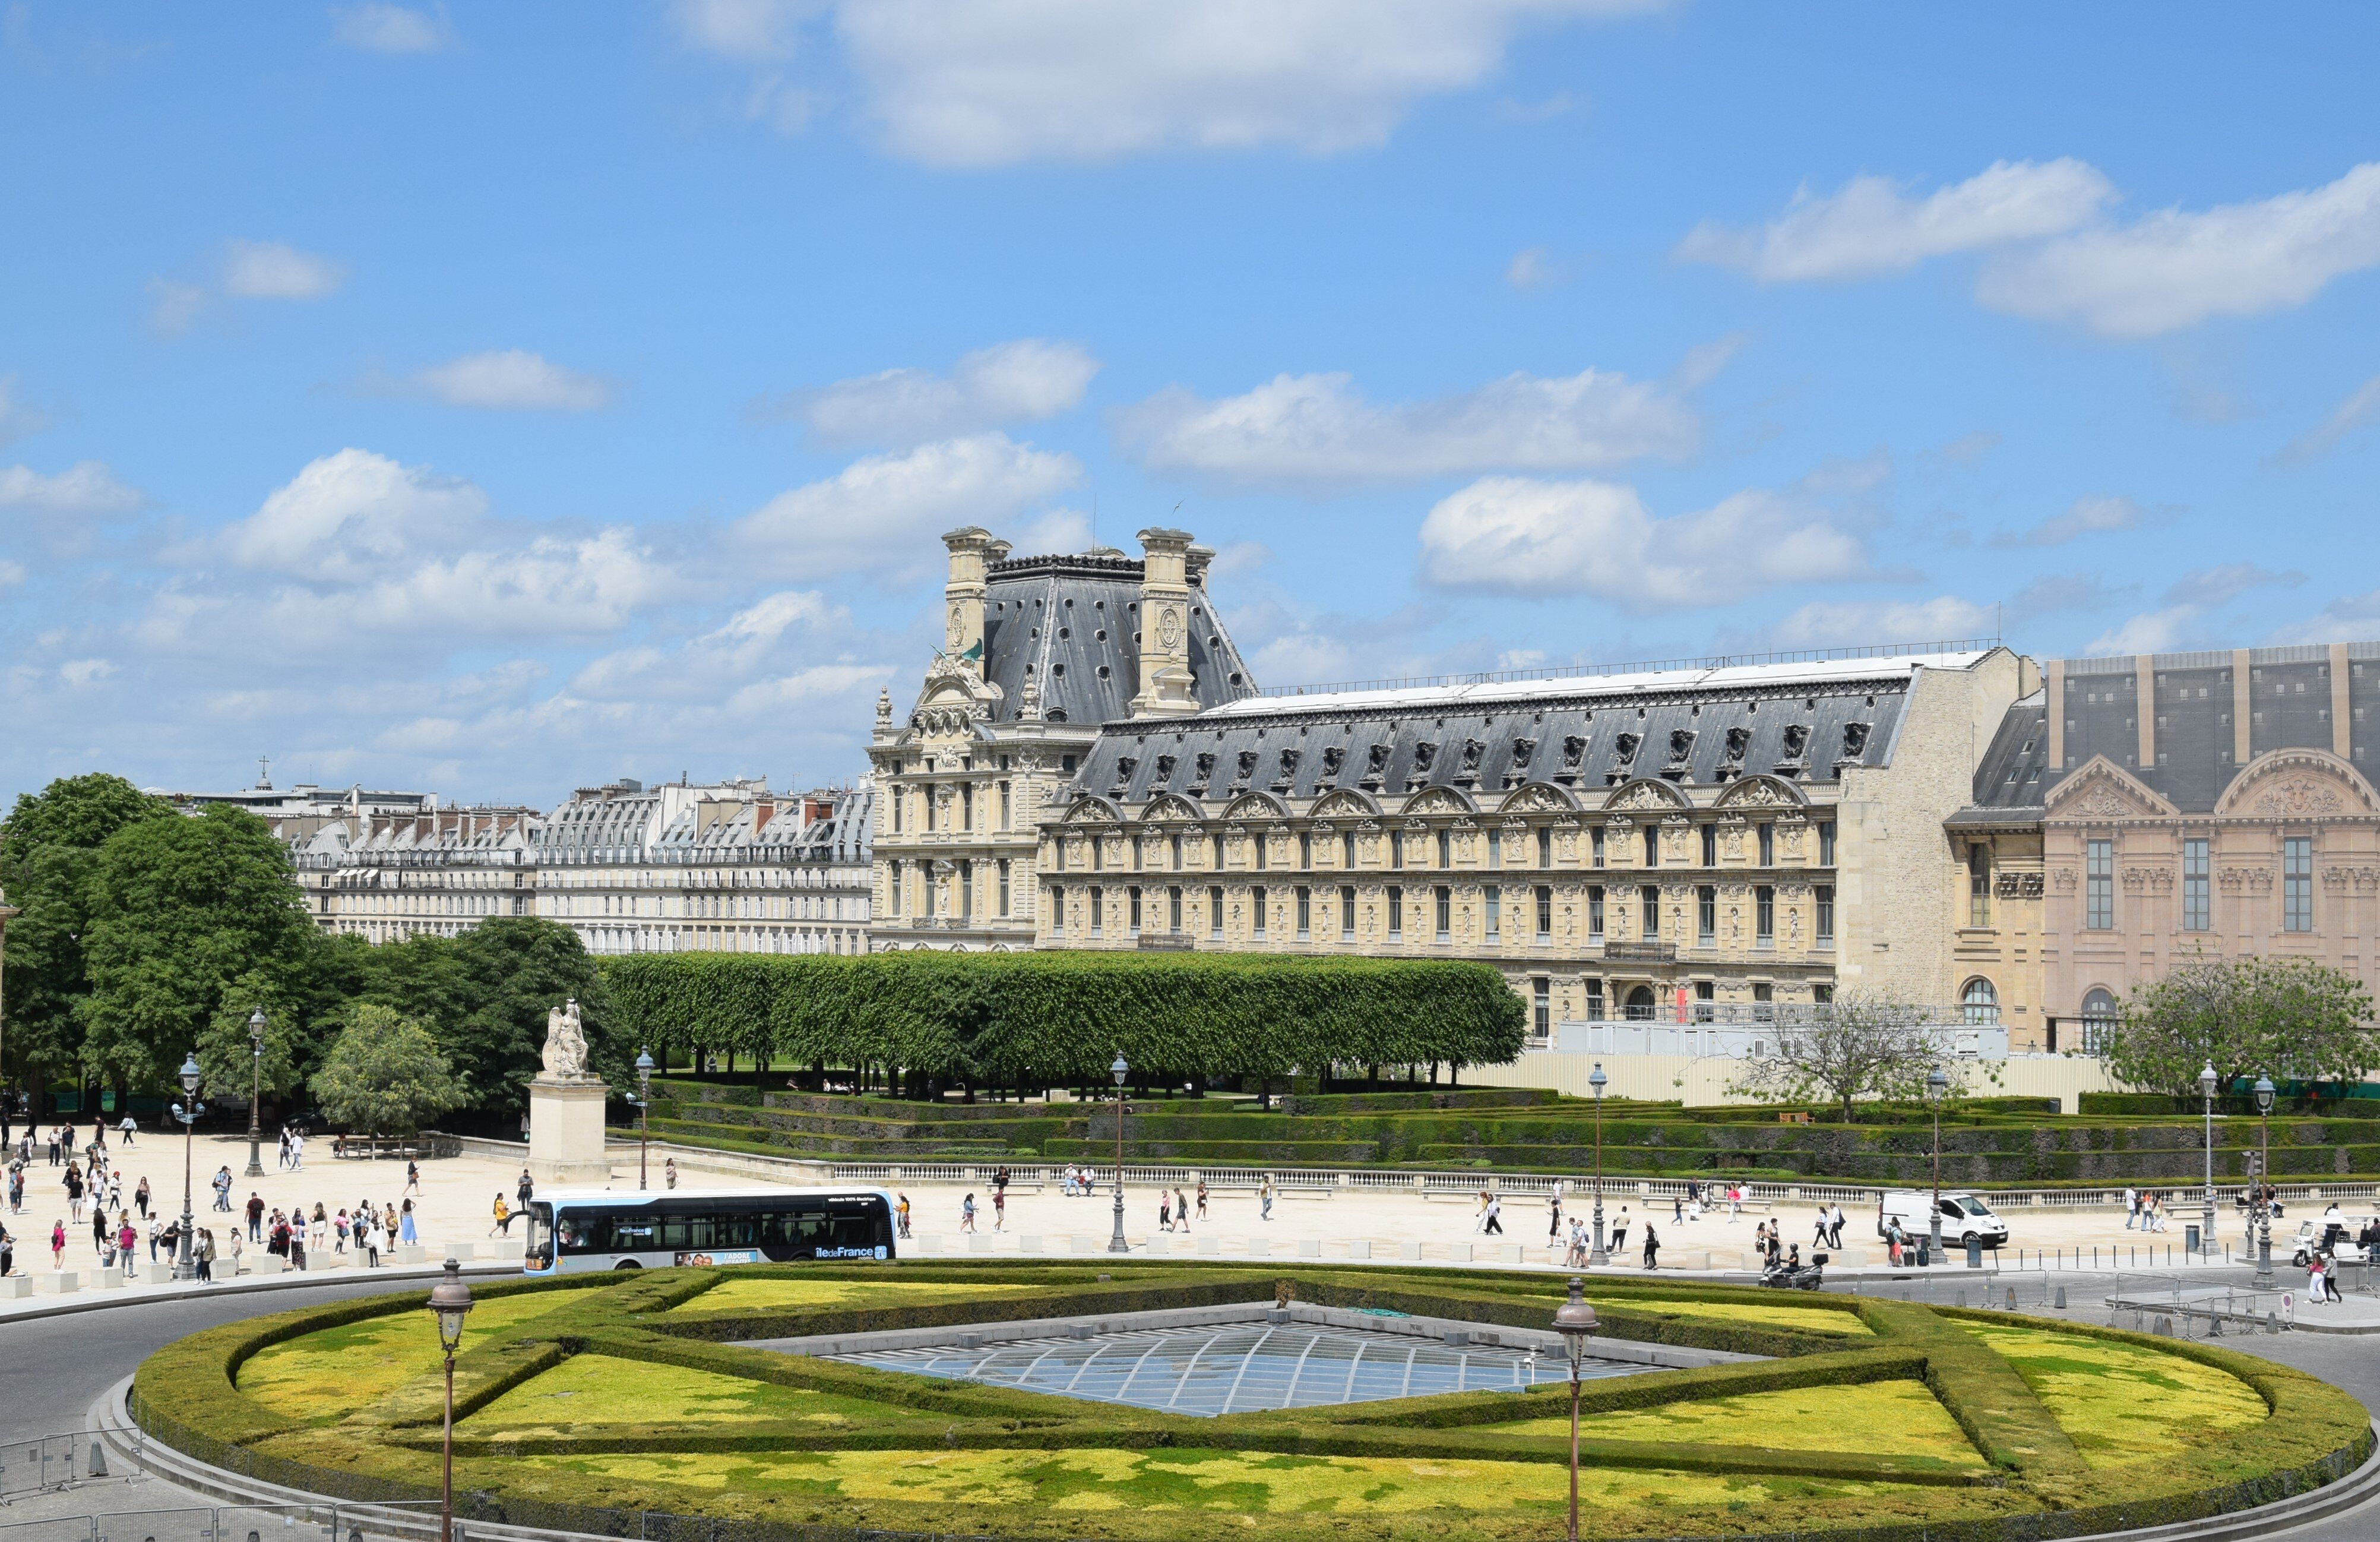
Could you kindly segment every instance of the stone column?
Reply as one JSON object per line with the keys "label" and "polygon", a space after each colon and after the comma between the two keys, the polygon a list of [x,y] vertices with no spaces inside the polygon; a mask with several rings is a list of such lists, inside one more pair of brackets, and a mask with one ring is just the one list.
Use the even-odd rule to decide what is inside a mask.
{"label": "stone column", "polygon": [[1197,710],[1189,662],[1192,618],[1189,557],[1193,538],[1187,532],[1155,527],[1137,532],[1145,552],[1139,629],[1139,691],[1131,704],[1134,716],[1185,716]]}

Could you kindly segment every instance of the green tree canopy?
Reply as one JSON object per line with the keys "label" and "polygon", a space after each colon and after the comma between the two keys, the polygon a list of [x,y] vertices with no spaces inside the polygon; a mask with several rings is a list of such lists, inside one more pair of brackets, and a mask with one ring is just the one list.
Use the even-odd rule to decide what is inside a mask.
{"label": "green tree canopy", "polygon": [[162,1087],[221,1011],[246,1010],[229,996],[235,982],[261,980],[287,997],[302,995],[320,939],[288,875],[287,857],[263,820],[242,809],[213,804],[197,816],[148,819],[123,826],[106,839],[86,888],[90,918],[82,941],[90,991],[77,1005],[82,1065],[92,1077],[137,1090]]}
{"label": "green tree canopy", "polygon": [[382,1005],[364,1003],[355,1007],[348,1023],[334,1041],[310,1082],[319,1105],[333,1122],[364,1133],[382,1135],[409,1133],[441,1114],[462,1106],[470,1099],[467,1083],[454,1070],[427,1028]]}
{"label": "green tree canopy", "polygon": [[2223,959],[2200,955],[2134,988],[2102,1049],[2111,1071],[2122,1081],[2149,1090],[2197,1096],[2203,1068],[2213,1065],[2224,1094],[2262,1073],[2305,1082],[2355,1083],[2380,1065],[2380,1030],[2374,1027],[2371,997],[2356,978],[2310,960]]}
{"label": "green tree canopy", "polygon": [[548,1010],[575,997],[579,1002],[593,1068],[614,1085],[624,1085],[634,1047],[623,1053],[606,1033],[604,983],[573,929],[531,916],[492,918],[455,937],[420,936],[362,952],[353,995],[420,1019],[473,1091],[473,1107],[492,1113],[526,1108],[526,1085],[539,1071]]}

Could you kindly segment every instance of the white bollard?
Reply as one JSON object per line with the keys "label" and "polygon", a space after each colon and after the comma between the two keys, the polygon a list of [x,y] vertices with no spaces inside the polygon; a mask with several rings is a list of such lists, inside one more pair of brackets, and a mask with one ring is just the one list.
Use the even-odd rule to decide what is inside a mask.
{"label": "white bollard", "polygon": [[1372,1255],[1372,1242],[1366,1239],[1357,1239],[1348,1242],[1348,1256],[1352,1259],[1369,1259]]}
{"label": "white bollard", "polygon": [[1474,1260],[1474,1245],[1466,1242],[1450,1244],[1450,1256],[1451,1261],[1458,1263],[1468,1263]]}
{"label": "white bollard", "polygon": [[1297,1255],[1302,1258],[1319,1258],[1321,1254],[1321,1242],[1319,1239],[1301,1239],[1297,1244]]}
{"label": "white bollard", "polygon": [[1512,1265],[1523,1264],[1524,1257],[1524,1245],[1517,1243],[1500,1244],[1500,1251],[1502,1262]]}
{"label": "white bollard", "polygon": [[1401,1243],[1401,1255],[1402,1259],[1410,1261],[1420,1261],[1423,1256],[1423,1245],[1420,1242],[1407,1241]]}
{"label": "white bollard", "polygon": [[1253,1237],[1246,1240],[1245,1245],[1248,1255],[1253,1258],[1261,1258],[1269,1255],[1269,1241],[1266,1238]]}
{"label": "white bollard", "polygon": [[937,1234],[918,1234],[913,1236],[905,1245],[905,1250],[921,1254],[934,1254],[940,1252],[941,1237]]}
{"label": "white bollard", "polygon": [[1019,1239],[1019,1248],[1021,1253],[1037,1254],[1043,1253],[1043,1238],[1038,1234],[1022,1234]]}
{"label": "white bollard", "polygon": [[1196,1240],[1196,1252],[1203,1255],[1220,1255],[1221,1249],[1221,1239],[1216,1234],[1200,1235]]}
{"label": "white bollard", "polygon": [[984,1254],[991,1251],[991,1239],[989,1235],[978,1232],[968,1234],[966,1239],[968,1251],[975,1254]]}
{"label": "white bollard", "polygon": [[146,1284],[156,1285],[171,1284],[174,1277],[174,1265],[164,1262],[154,1262],[140,1265],[140,1277]]}
{"label": "white bollard", "polygon": [[37,1276],[41,1289],[48,1292],[61,1294],[73,1293],[79,1286],[79,1270],[62,1269]]}
{"label": "white bollard", "polygon": [[33,1277],[22,1274],[0,1277],[0,1299],[19,1299],[29,1297],[33,1291]]}
{"label": "white bollard", "polygon": [[129,1282],[119,1267],[111,1267],[99,1269],[94,1284],[102,1290],[120,1290]]}

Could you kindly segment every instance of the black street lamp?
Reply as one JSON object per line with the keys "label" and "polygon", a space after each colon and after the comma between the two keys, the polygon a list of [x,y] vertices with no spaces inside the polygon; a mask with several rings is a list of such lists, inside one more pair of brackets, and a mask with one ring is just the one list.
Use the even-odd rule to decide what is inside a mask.
{"label": "black street lamp", "polygon": [[1932,1108],[1933,1136],[1933,1195],[1928,1263],[1939,1265],[1942,1252],[1940,1159],[1941,1155],[1940,1119],[1941,1102],[1949,1088],[1948,1078],[1938,1065],[1930,1070],[1925,1081],[1926,1095]]}
{"label": "black street lamp", "polygon": [[192,1207],[192,1125],[204,1110],[196,1096],[202,1076],[193,1052],[185,1061],[178,1074],[187,1100],[172,1106],[172,1115],[185,1126],[186,1144],[185,1194],[173,1276],[178,1280],[188,1280],[196,1277],[194,1244],[195,1221]]}
{"label": "black street lamp", "polygon": [[266,1016],[259,1007],[252,1013],[248,1024],[251,1038],[252,1084],[249,1128],[249,1157],[245,1176],[251,1178],[264,1177],[260,1156],[261,1132],[260,1120],[261,1049],[267,1023]]}
{"label": "black street lamp", "polygon": [[1569,1281],[1569,1298],[1554,1316],[1553,1325],[1563,1340],[1570,1367],[1571,1434],[1569,1459],[1569,1497],[1568,1542],[1578,1542],[1578,1515],[1579,1432],[1582,1369],[1587,1340],[1597,1331],[1599,1324],[1595,1309],[1584,1299],[1584,1280],[1574,1277]]}
{"label": "black street lamp", "polygon": [[2271,1289],[2275,1284],[2271,1261],[2270,1222],[2271,1209],[2271,1178],[2269,1167],[2269,1118],[2277,1090],[2268,1074],[2261,1073],[2252,1089],[2260,1118],[2260,1156],[2255,1193],[2256,1212],[2257,1272],[2253,1282],[2256,1289]]}
{"label": "black street lamp", "polygon": [[450,1256],[445,1262],[443,1277],[430,1293],[429,1303],[435,1316],[444,1361],[445,1399],[443,1436],[443,1472],[442,1490],[441,1542],[453,1542],[453,1459],[454,1366],[465,1320],[473,1304],[470,1291],[460,1276],[459,1263]]}
{"label": "black street lamp", "polygon": [[2219,1078],[2209,1060],[2199,1076],[2204,1108],[2204,1225],[2201,1237],[2202,1255],[2211,1248],[2216,1230],[2216,1214],[2213,1169],[2212,1107]]}
{"label": "black street lamp", "polygon": [[636,1100],[639,1112],[639,1193],[647,1189],[648,1110],[650,1099],[650,1079],[656,1065],[648,1049],[641,1048],[635,1066],[639,1086],[639,1097]]}
{"label": "black street lamp", "polygon": [[1600,1111],[1604,1091],[1609,1080],[1599,1061],[1595,1062],[1588,1080],[1595,1097],[1595,1182],[1593,1210],[1593,1246],[1589,1261],[1590,1267],[1604,1267],[1609,1264],[1605,1230],[1600,1145]]}
{"label": "black street lamp", "polygon": [[1116,1089],[1116,1158],[1113,1208],[1113,1230],[1108,1251],[1118,1254],[1128,1253],[1129,1249],[1124,1229],[1123,1165],[1123,1132],[1125,1108],[1123,1090],[1130,1068],[1120,1051],[1110,1068]]}

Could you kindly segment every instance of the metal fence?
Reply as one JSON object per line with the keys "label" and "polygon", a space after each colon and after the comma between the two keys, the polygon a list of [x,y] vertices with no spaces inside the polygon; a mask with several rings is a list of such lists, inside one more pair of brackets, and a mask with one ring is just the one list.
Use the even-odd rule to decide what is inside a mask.
{"label": "metal fence", "polygon": [[[95,1432],[77,1431],[0,1443],[0,1504],[22,1496],[71,1489],[89,1483],[130,1475],[109,1468],[109,1450]],[[136,1443],[134,1475],[140,1471],[137,1465],[140,1437],[136,1431],[131,1438]]]}

